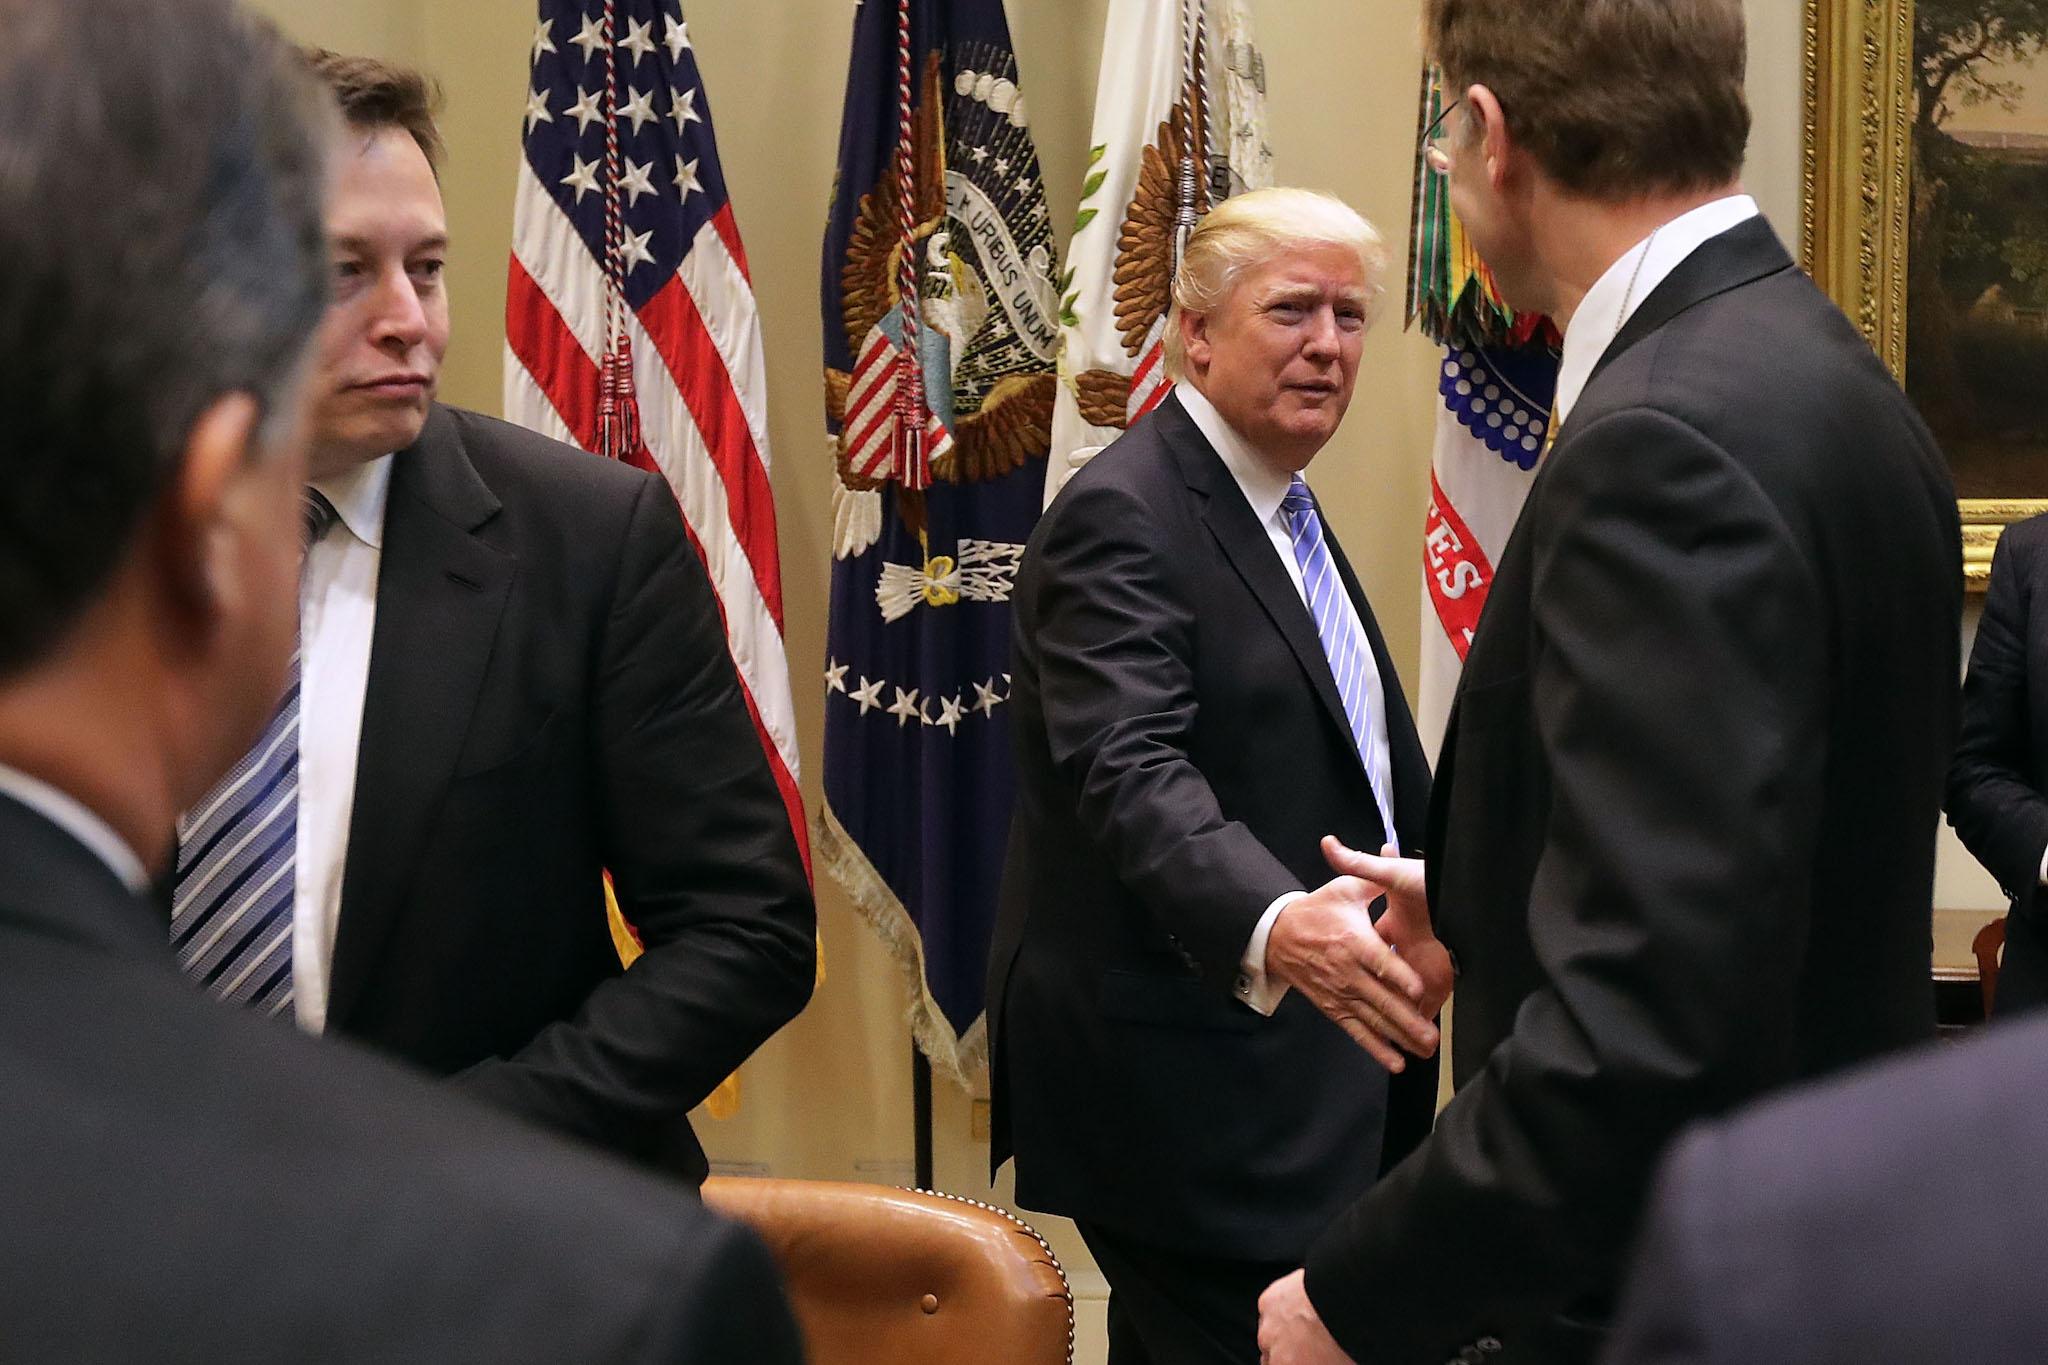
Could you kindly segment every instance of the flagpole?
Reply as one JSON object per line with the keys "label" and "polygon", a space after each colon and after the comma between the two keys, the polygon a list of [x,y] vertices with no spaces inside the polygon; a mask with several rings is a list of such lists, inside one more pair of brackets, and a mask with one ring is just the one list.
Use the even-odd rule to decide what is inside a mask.
{"label": "flagpole", "polygon": [[913,1075],[914,1171],[916,1188],[926,1190],[935,1189],[933,1166],[932,1072],[930,1062],[913,1038],[912,1043]]}

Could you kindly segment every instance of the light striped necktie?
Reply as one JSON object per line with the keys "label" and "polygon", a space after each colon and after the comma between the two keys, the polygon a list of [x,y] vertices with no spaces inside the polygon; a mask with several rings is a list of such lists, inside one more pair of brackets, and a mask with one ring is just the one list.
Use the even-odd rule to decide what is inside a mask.
{"label": "light striped necktie", "polygon": [[[179,821],[177,857],[172,882],[171,943],[181,968],[218,998],[249,1005],[271,1017],[284,1013],[293,1003],[292,959],[298,790],[300,654],[295,647],[282,700],[257,744]],[[334,522],[337,512],[324,496],[309,487],[304,497],[305,542],[309,549]]]}
{"label": "light striped necktie", "polygon": [[1374,736],[1379,727],[1373,712],[1370,678],[1375,667],[1361,624],[1337,573],[1312,496],[1298,473],[1293,478],[1281,504],[1309,606],[1358,752],[1362,758],[1387,841],[1397,841],[1388,781]]}

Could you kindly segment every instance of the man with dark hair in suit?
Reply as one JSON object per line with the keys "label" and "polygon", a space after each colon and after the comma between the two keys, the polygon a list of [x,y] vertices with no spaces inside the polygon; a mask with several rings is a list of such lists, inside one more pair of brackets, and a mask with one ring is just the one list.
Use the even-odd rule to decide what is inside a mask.
{"label": "man with dark hair in suit", "polygon": [[[175,882],[173,935],[183,963],[213,991],[319,1032],[355,1037],[446,1077],[470,1093],[560,1131],[701,1180],[707,1168],[686,1113],[807,1001],[814,979],[814,913],[795,837],[741,694],[711,585],[662,478],[433,400],[450,324],[443,272],[448,246],[429,88],[420,75],[371,59],[320,52],[310,59],[341,105],[345,130],[327,224],[334,290],[315,358],[310,474],[329,516],[309,548],[302,602],[296,810],[266,810],[262,765],[291,750],[268,733],[228,782],[186,814]],[[645,951],[623,975],[606,913],[605,873]]]}
{"label": "man with dark hair in suit", "polygon": [[1452,1063],[1458,1090],[1426,1143],[1339,1218],[1267,1300],[1263,1339],[1274,1365],[1326,1360],[1587,1359],[1596,1351],[1656,1155],[1683,1122],[1931,1035],[1930,912],[1938,799],[1954,730],[1961,555],[1952,489],[1935,443],[1863,339],[1799,270],[1738,183],[1748,129],[1742,0],[1425,0],[1426,45],[1458,98],[1426,152],[1509,303],[1564,327],[1553,449],[1534,480],[1470,648],[1440,756],[1423,862],[1341,855],[1338,864],[1426,915],[1459,962]]}
{"label": "man with dark hair in suit", "polygon": [[1081,471],[1047,510],[1026,548],[1015,595],[1013,720],[1020,776],[990,970],[996,1162],[1015,1151],[1019,1203],[1074,1217],[1108,1281],[1111,1365],[1256,1361],[1256,1296],[1331,1216],[1428,1130],[1436,1067],[1406,1064],[1396,1045],[1430,1056],[1450,964],[1426,923],[1391,911],[1374,926],[1370,896],[1348,881],[1327,886],[1322,837],[1415,848],[1429,776],[1405,699],[1370,608],[1302,475],[1347,410],[1386,255],[1375,231],[1345,204],[1306,190],[1259,190],[1212,208],[1188,239],[1166,332],[1175,393]]}
{"label": "man with dark hair in suit", "polygon": [[2048,612],[2048,516],[2037,516],[2007,528],[1995,550],[1988,587],[1964,684],[1961,733],[1949,772],[1945,805],[1948,819],[1965,845],[1998,881],[2010,903],[1993,1011],[2001,1018],[2048,1003],[2048,930],[2041,890],[2048,884],[2048,722],[2048,623],[2034,625],[2034,603],[2040,599]]}
{"label": "man with dark hair in suit", "polygon": [[150,878],[164,872],[176,814],[210,785],[274,711],[295,635],[310,341],[325,302],[321,196],[333,144],[332,109],[273,30],[218,0],[0,0],[0,588],[0,1215],[0,1359],[11,1361],[797,1361],[800,1347],[764,1250],[680,1192],[475,1106],[343,1044],[323,1044],[198,993],[174,966]]}

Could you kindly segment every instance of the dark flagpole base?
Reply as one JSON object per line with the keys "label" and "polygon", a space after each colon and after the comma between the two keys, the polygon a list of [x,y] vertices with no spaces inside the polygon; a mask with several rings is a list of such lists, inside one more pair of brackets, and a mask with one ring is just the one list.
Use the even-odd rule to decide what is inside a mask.
{"label": "dark flagpole base", "polygon": [[914,1167],[916,1188],[934,1189],[933,1158],[932,1074],[930,1063],[913,1040],[913,1076]]}

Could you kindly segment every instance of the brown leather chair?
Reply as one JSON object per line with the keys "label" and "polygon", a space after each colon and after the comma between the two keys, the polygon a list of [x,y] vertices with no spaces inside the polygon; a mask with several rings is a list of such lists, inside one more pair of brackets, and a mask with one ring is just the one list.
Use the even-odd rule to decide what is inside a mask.
{"label": "brown leather chair", "polygon": [[1050,1247],[1030,1227],[1003,1210],[956,1196],[862,1184],[759,1178],[712,1177],[703,1188],[706,1204],[749,1225],[765,1240],[782,1271],[814,1365],[1071,1365],[1074,1339],[1072,1297],[1064,1272]]}

